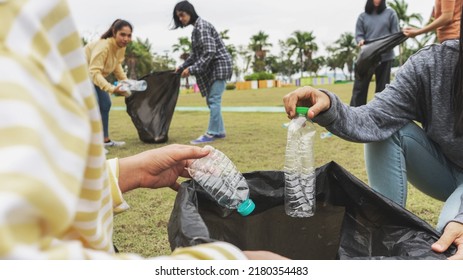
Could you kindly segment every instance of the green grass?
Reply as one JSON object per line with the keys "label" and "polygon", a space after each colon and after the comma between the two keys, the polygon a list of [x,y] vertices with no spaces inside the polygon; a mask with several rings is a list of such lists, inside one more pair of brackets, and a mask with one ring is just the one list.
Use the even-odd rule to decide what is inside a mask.
{"label": "green grass", "polygon": [[[282,170],[284,162],[284,154],[286,142],[286,130],[281,125],[289,121],[284,113],[246,113],[224,112],[223,116],[227,132],[227,139],[214,142],[213,146],[224,152],[235,164],[242,173],[259,170]],[[114,238],[119,251],[136,253],[146,256],[152,256],[171,253],[167,237],[167,224],[174,201],[176,193],[168,188],[159,190],[138,189],[124,195],[130,206],[130,210],[116,216]],[[209,112],[175,112],[169,131],[169,141],[165,144],[145,144],[140,141],[134,125],[125,111],[110,111],[110,135],[113,139],[127,141],[127,146],[111,149],[107,158],[128,156],[149,149],[175,143],[185,144],[203,133],[207,127]],[[335,136],[321,140],[319,134],[327,130],[317,125],[317,136],[315,142],[315,162],[318,167],[331,161],[335,161],[361,180],[367,183],[363,154],[363,144],[347,142]],[[296,88],[275,88],[262,90],[226,91],[223,97],[223,106],[282,106],[282,96]],[[409,185],[408,209],[432,225],[436,224],[442,203],[426,196]],[[176,106],[206,106],[204,97],[197,93],[181,93]],[[336,93],[346,103],[350,102],[352,84],[338,84],[323,87]],[[113,98],[113,106],[125,106],[124,98]],[[374,93],[370,92],[370,98]]]}

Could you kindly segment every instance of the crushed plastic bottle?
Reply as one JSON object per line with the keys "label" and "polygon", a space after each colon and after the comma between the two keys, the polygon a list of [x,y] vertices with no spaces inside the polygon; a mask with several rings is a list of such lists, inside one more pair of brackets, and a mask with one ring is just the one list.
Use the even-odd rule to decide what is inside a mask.
{"label": "crushed plastic bottle", "polygon": [[297,116],[292,119],[288,128],[287,141],[284,170],[285,176],[285,208],[286,214],[292,217],[309,217],[314,215],[315,209],[315,174],[313,150],[313,142],[315,134],[315,128],[311,120],[308,120],[306,116],[309,108],[305,107],[296,107]]}
{"label": "crushed plastic bottle", "polygon": [[132,93],[132,91],[145,91],[147,88],[147,82],[144,80],[137,80],[127,79],[129,80],[124,80],[117,82],[114,83],[116,86],[120,84],[122,85],[120,88],[120,90],[124,91],[127,93],[126,96],[127,97],[131,95]]}
{"label": "crushed plastic bottle", "polygon": [[321,133],[320,134],[320,138],[323,139],[332,137],[334,135],[330,132],[323,132]]}
{"label": "crushed plastic bottle", "polygon": [[220,151],[210,146],[204,146],[212,151],[207,156],[199,159],[194,160],[188,168],[189,175],[210,195],[218,204],[229,209],[235,209],[243,216],[247,216],[254,210],[255,206],[254,202],[249,197],[249,188],[245,179],[230,159]]}

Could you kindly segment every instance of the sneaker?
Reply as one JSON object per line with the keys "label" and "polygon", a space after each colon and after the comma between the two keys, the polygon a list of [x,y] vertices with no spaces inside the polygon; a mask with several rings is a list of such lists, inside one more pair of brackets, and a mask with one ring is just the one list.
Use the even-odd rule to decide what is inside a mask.
{"label": "sneaker", "polygon": [[124,146],[126,143],[123,141],[117,141],[109,140],[109,142],[105,142],[104,145],[104,147],[117,147]]}
{"label": "sneaker", "polygon": [[197,139],[190,141],[190,144],[197,144],[208,143],[214,141],[214,136],[206,134],[204,134],[197,138]]}
{"label": "sneaker", "polygon": [[109,152],[105,147],[104,149],[104,153],[105,155],[109,153]]}
{"label": "sneaker", "polygon": [[222,139],[226,137],[226,134],[216,134],[218,135],[213,135],[214,138],[218,139]]}

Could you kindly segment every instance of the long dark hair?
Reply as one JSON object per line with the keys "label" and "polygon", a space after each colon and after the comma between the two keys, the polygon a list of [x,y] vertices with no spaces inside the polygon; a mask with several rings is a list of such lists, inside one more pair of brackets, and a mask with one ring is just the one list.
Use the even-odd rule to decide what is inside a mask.
{"label": "long dark hair", "polygon": [[[373,1],[374,0],[367,0],[365,7],[365,13],[370,14],[371,14],[375,11],[375,7]],[[381,0],[381,2],[378,8],[377,9],[377,14],[381,14],[386,8],[386,2],[385,0]]]}
{"label": "long dark hair", "polygon": [[120,19],[116,19],[112,24],[108,30],[99,38],[104,39],[106,39],[112,37],[114,37],[117,33],[120,30],[124,27],[128,26],[133,33],[133,27],[128,21]]}
{"label": "long dark hair", "polygon": [[463,5],[462,7],[462,16],[460,20],[460,25],[459,54],[454,74],[453,84],[452,86],[453,90],[452,92],[453,98],[454,122],[454,126],[455,136],[459,137],[463,136],[463,88],[462,84],[463,76],[463,63],[462,59],[463,53],[463,44],[462,40],[463,36]]}
{"label": "long dark hair", "polygon": [[195,23],[199,16],[196,12],[194,6],[188,1],[180,1],[182,2],[178,2],[174,8],[173,13],[173,19],[174,23],[172,29],[176,29],[180,27],[183,28],[186,26],[183,26],[176,14],[177,11],[184,12],[190,15],[190,21],[187,25]]}

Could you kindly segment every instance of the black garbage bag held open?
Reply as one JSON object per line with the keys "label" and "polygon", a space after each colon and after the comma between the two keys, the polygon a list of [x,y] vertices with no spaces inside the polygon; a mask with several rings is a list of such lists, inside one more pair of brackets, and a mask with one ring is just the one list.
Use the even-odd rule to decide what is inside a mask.
{"label": "black garbage bag held open", "polygon": [[250,197],[255,202],[256,208],[250,216],[243,217],[233,211],[220,207],[194,180],[184,181],[177,195],[168,226],[169,241],[172,249],[219,240],[231,243],[243,250],[268,250],[293,259],[312,259],[316,260],[335,259],[445,259],[456,252],[454,245],[442,255],[431,251],[431,244],[438,240],[439,234],[430,225],[405,209],[374,191],[334,162],[317,169],[316,198],[317,203],[315,215],[309,218],[292,218],[286,215],[284,209],[284,173],[280,171],[258,171],[244,174],[250,189]]}
{"label": "black garbage bag held open", "polygon": [[141,78],[147,82],[148,86],[145,91],[135,92],[125,100],[127,108],[127,112],[130,116],[137,130],[140,140],[146,143],[163,143],[168,141],[168,133],[178,97],[180,85],[180,75],[172,71],[163,71],[161,72],[154,72]]}
{"label": "black garbage bag held open", "polygon": [[366,75],[370,72],[373,71],[380,62],[382,54],[391,50],[396,46],[402,43],[408,39],[402,32],[398,32],[393,34],[371,40],[365,40],[364,45],[361,49],[355,64],[355,76],[357,80],[360,80]]}

